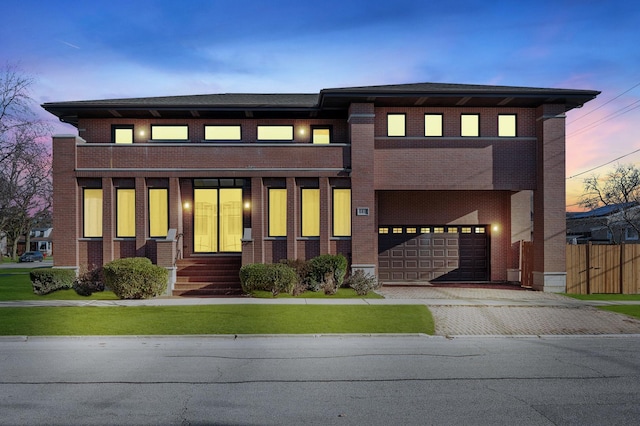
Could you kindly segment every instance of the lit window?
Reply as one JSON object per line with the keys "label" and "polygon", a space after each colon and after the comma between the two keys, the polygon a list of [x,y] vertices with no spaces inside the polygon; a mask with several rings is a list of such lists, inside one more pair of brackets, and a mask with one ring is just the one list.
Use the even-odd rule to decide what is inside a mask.
{"label": "lit window", "polygon": [[448,227],[447,229],[447,233],[458,233],[458,228],[456,227]]}
{"label": "lit window", "polygon": [[389,232],[389,228],[385,227],[380,227],[378,231],[380,235],[381,234],[388,234]]}
{"label": "lit window", "polygon": [[302,208],[301,206],[302,218],[302,237],[315,237],[320,235],[320,189],[301,189],[301,200]]}
{"label": "lit window", "polygon": [[188,140],[188,126],[184,125],[151,125],[151,139],[154,140],[180,141],[184,141]]}
{"label": "lit window", "polygon": [[435,227],[433,231],[435,233],[444,233],[444,228],[442,227]]}
{"label": "lit window", "polygon": [[102,189],[84,189],[83,194],[83,217],[84,221],[83,234],[84,237],[102,237],[103,199],[103,194]]}
{"label": "lit window", "polygon": [[397,234],[402,234],[403,231],[401,227],[395,227],[393,228],[392,229],[392,233]]}
{"label": "lit window", "polygon": [[405,137],[405,114],[387,114],[387,136],[396,137]]}
{"label": "lit window", "polygon": [[294,138],[294,131],[293,126],[286,125],[288,126],[257,126],[257,136],[258,140],[283,140],[292,141]]}
{"label": "lit window", "polygon": [[166,237],[168,230],[168,190],[163,188],[151,188],[148,190],[149,206],[149,236],[152,238]]}
{"label": "lit window", "polygon": [[406,230],[407,234],[413,234],[417,233],[417,229],[414,227],[408,227]]}
{"label": "lit window", "polygon": [[330,144],[331,132],[329,128],[312,128],[312,144]]}
{"label": "lit window", "polygon": [[466,234],[470,234],[472,231],[473,230],[469,227],[462,227],[461,229],[461,233]]}
{"label": "lit window", "polygon": [[479,137],[479,114],[462,114],[461,117],[461,136],[466,137]]}
{"label": "lit window", "polygon": [[420,227],[420,232],[423,233],[431,233],[431,229],[428,227],[422,227],[421,229]]}
{"label": "lit window", "polygon": [[351,236],[351,189],[333,189],[333,236]]}
{"label": "lit window", "polygon": [[485,227],[476,227],[475,229],[475,233],[480,234],[486,233],[485,232]]}
{"label": "lit window", "polygon": [[116,215],[117,224],[116,237],[135,237],[135,189],[122,189],[118,188],[117,191],[117,217]]}
{"label": "lit window", "polygon": [[498,137],[516,137],[516,115],[512,114],[507,115],[498,115]]}
{"label": "lit window", "polygon": [[439,137],[443,136],[443,123],[442,125],[443,118],[442,114],[425,114],[425,137]]}
{"label": "lit window", "polygon": [[237,140],[241,140],[241,125],[210,125],[205,127],[205,140],[219,140],[226,141]]}
{"label": "lit window", "polygon": [[133,138],[134,126],[112,126],[112,139],[114,143],[119,144],[133,144]]}
{"label": "lit window", "polygon": [[269,236],[275,237],[287,235],[287,189],[277,189],[269,188]]}

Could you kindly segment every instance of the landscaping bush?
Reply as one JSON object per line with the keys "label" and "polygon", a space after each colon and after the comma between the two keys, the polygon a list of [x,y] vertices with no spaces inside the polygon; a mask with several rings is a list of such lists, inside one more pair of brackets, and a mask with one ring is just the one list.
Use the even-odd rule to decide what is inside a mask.
{"label": "landscaping bush", "polygon": [[104,291],[104,281],[102,267],[94,267],[81,267],[80,272],[73,285],[73,287],[77,294],[83,296],[89,296],[94,293]]}
{"label": "landscaping bush", "polygon": [[309,288],[311,267],[310,263],[308,261],[299,259],[293,260],[287,259],[283,259],[279,262],[286,265],[295,270],[297,277],[297,281],[294,287],[293,291],[293,295],[296,296],[301,294]]}
{"label": "landscaping bush", "polygon": [[376,289],[380,288],[381,284],[376,277],[368,274],[365,274],[363,270],[357,269],[350,277],[345,280],[345,285],[351,288],[359,295],[363,296]]}
{"label": "landscaping bush", "polygon": [[167,286],[168,272],[165,268],[152,264],[148,258],[136,257],[115,260],[104,265],[103,270],[104,280],[104,284],[110,289],[121,299],[141,299],[158,296],[166,291]]}
{"label": "landscaping bush", "polygon": [[309,289],[316,291],[323,289],[326,294],[334,294],[343,283],[347,267],[347,260],[343,255],[339,254],[335,255],[326,254],[315,257],[309,261],[311,270],[309,276]]}
{"label": "landscaping bush", "polygon": [[43,295],[62,289],[68,289],[72,288],[76,275],[75,271],[70,269],[35,269],[30,272],[30,277],[32,284],[34,293],[38,295]]}
{"label": "landscaping bush", "polygon": [[245,293],[250,293],[256,290],[262,290],[271,291],[275,297],[281,292],[291,294],[298,280],[295,270],[283,263],[276,264],[248,264],[243,266],[240,270],[240,277],[242,288]]}

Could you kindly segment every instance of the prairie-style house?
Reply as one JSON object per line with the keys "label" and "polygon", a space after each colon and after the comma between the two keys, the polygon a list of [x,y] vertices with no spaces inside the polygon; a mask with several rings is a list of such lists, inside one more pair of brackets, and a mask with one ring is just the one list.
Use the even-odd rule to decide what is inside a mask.
{"label": "prairie-style house", "polygon": [[214,293],[216,288],[234,287],[241,264],[277,262],[282,259],[308,259],[321,254],[345,254],[352,270],[361,269],[386,283],[475,282],[518,280],[521,241],[533,241],[533,287],[554,292],[565,290],[565,113],[595,98],[600,92],[588,90],[426,83],[327,89],[312,94],[221,94],[44,103],[44,109],[77,128],[78,134],[53,136],[53,155],[55,267],[78,268],[100,265],[121,257],[144,256],[171,270],[169,292],[175,295]]}

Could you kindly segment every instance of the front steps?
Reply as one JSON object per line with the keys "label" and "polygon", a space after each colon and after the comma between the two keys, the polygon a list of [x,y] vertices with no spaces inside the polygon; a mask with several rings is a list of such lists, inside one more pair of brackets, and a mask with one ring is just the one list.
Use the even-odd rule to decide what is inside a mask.
{"label": "front steps", "polygon": [[239,277],[239,272],[241,265],[241,256],[212,256],[210,257],[195,257],[178,260],[176,264],[177,268],[177,275],[172,296],[195,297],[237,296],[243,295]]}

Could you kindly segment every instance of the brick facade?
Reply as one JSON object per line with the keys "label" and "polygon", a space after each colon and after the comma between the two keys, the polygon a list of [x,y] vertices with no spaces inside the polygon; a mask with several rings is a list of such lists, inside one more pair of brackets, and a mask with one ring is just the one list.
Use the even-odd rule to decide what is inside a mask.
{"label": "brick facade", "polygon": [[[211,98],[211,103],[181,97],[138,99],[113,101],[45,104],[44,108],[77,126],[79,137],[55,136],[53,146],[55,266],[75,268],[101,264],[120,257],[143,256],[171,268],[171,258],[194,256],[194,190],[196,179],[233,179],[236,185],[242,184],[242,263],[276,262],[282,259],[308,259],[323,253],[343,253],[355,267],[375,274],[378,267],[379,226],[482,225],[488,230],[488,279],[495,282],[509,279],[509,271],[519,269],[519,241],[534,240],[536,289],[561,291],[564,268],[564,112],[597,96],[597,92],[565,90],[422,84],[324,90],[318,95],[283,95],[270,105],[254,103],[244,95]],[[170,241],[149,237],[148,188],[168,189]],[[135,238],[116,238],[116,189],[123,185],[135,189]],[[83,238],[83,187],[102,188],[102,238]],[[320,196],[320,236],[301,237],[301,188],[318,188]],[[268,188],[287,189],[287,226],[285,238],[268,236]],[[333,237],[333,188],[351,189],[351,237]],[[241,141],[213,142],[204,140],[204,125],[241,125]],[[188,141],[150,141],[153,124],[188,125]],[[293,125],[293,141],[257,141],[258,125]],[[479,137],[460,137],[461,114],[479,114]],[[404,113],[406,136],[387,137],[388,113]],[[499,114],[514,114],[517,122],[516,137],[498,137]],[[134,144],[112,144],[112,125],[133,126]],[[425,137],[425,114],[442,114],[442,137]],[[311,135],[313,126],[331,128],[331,144],[313,145]]]}

